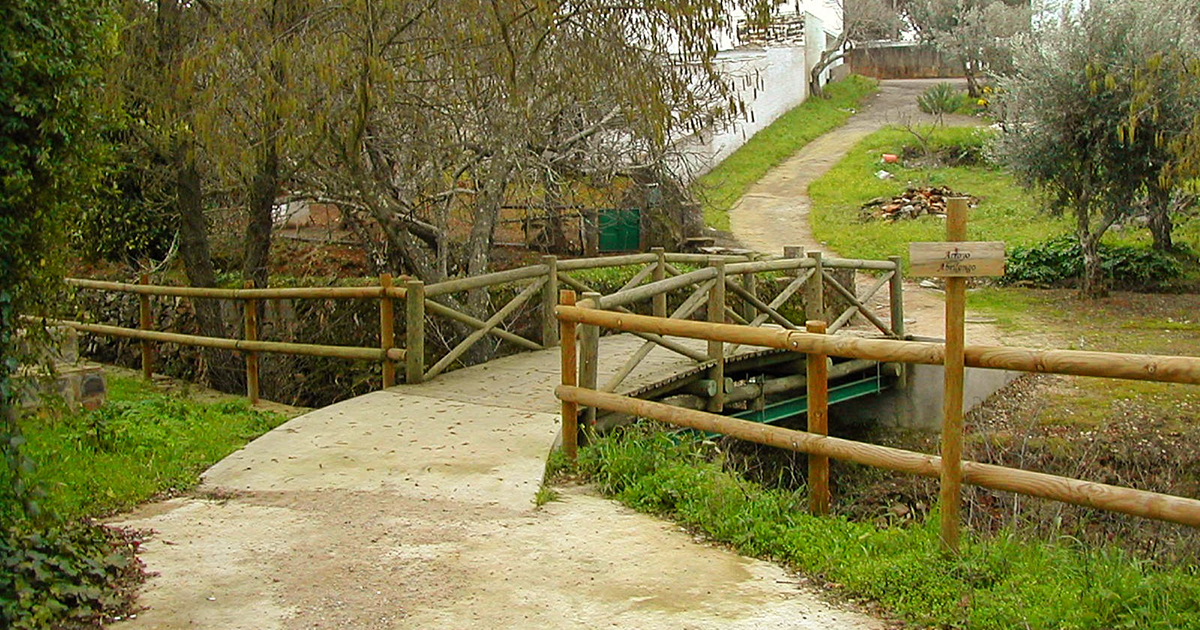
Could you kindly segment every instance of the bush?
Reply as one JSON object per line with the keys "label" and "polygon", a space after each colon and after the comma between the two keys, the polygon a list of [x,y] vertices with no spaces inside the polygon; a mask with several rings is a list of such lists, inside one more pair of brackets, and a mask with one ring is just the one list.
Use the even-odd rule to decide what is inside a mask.
{"label": "bush", "polygon": [[918,97],[917,102],[919,109],[923,112],[937,116],[939,120],[946,114],[953,113],[963,105],[963,98],[949,82],[940,82],[929,87]]}
{"label": "bush", "polygon": [[[1071,236],[1062,236],[1030,246],[1013,248],[1008,255],[1006,272],[1002,279],[1003,284],[1020,284],[1041,287],[1054,287],[1075,286],[1082,277],[1084,270],[1083,256],[1078,240]],[[1110,287],[1120,289],[1150,290],[1182,277],[1183,267],[1173,258],[1150,249],[1126,245],[1110,245],[1101,243],[1099,249],[1103,269]]]}

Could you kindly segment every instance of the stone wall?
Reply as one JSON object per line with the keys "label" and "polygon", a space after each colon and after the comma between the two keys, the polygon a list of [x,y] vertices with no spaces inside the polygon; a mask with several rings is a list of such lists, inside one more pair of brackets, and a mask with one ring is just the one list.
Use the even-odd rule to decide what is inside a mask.
{"label": "stone wall", "polygon": [[963,70],[961,66],[933,47],[909,42],[887,42],[862,45],[851,50],[845,59],[851,73],[881,79],[954,78],[963,76]]}

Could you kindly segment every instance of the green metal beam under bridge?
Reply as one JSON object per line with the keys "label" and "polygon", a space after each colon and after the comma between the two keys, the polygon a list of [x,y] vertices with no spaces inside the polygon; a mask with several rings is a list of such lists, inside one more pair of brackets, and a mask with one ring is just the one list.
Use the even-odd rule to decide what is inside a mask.
{"label": "green metal beam under bridge", "polygon": [[[834,386],[828,389],[829,401],[830,406],[857,398],[880,393],[891,386],[891,379],[877,374],[862,373],[861,378]],[[763,410],[749,410],[733,414],[733,417],[761,423],[773,423],[798,416],[807,412],[807,395],[768,404]]]}

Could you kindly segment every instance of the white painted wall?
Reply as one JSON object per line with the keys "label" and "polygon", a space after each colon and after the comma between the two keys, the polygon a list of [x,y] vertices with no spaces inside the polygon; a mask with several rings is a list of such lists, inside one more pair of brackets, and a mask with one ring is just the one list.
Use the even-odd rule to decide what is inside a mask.
{"label": "white painted wall", "polygon": [[743,145],[749,138],[804,101],[807,95],[808,70],[818,57],[827,40],[826,28],[821,19],[805,11],[805,45],[730,48],[735,42],[731,38],[722,39],[723,48],[717,57],[718,68],[736,85],[737,94],[746,105],[746,115],[735,120],[680,139],[677,145],[685,156],[676,168],[683,175],[693,177],[702,175]]}

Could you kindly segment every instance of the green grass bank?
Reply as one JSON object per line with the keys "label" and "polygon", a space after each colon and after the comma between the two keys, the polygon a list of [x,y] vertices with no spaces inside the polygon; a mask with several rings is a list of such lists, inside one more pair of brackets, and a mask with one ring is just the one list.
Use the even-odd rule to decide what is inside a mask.
{"label": "green grass bank", "polygon": [[845,123],[862,101],[878,89],[878,81],[853,74],[846,79],[830,84],[826,89],[827,99],[809,98],[754,135],[741,147],[706,174],[697,179],[693,186],[704,201],[704,218],[707,226],[724,231],[730,230],[729,211],[735,202],[757,181],[773,168],[814,139]]}
{"label": "green grass bank", "polygon": [[195,487],[203,470],[288,419],[285,415],[254,409],[244,399],[203,400],[177,392],[166,392],[136,377],[109,375],[109,401],[98,410],[73,412],[63,409],[47,409],[24,414],[21,419],[27,453],[37,465],[33,480],[45,487],[44,510],[67,520],[103,516],[128,509],[157,495],[176,493]]}
{"label": "green grass bank", "polygon": [[802,492],[766,489],[724,469],[720,454],[710,446],[688,441],[680,442],[638,427],[602,438],[582,451],[577,469],[604,493],[640,511],[667,516],[715,541],[728,544],[739,552],[776,561],[839,586],[844,595],[874,600],[890,613],[917,627],[990,629],[1037,628],[1107,629],[1112,628],[1200,628],[1200,575],[1194,567],[1160,570],[1115,548],[1088,549],[1065,536],[1046,543],[1005,533],[985,538],[967,535],[959,557],[947,557],[939,551],[936,514],[911,526],[885,528],[835,517],[812,517],[805,512],[806,499]]}

